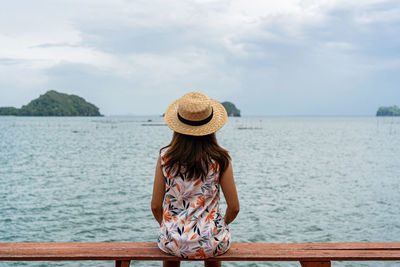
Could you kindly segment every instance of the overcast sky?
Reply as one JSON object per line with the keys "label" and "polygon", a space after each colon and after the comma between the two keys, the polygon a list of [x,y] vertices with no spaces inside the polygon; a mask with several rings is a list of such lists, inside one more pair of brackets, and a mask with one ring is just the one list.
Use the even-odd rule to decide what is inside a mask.
{"label": "overcast sky", "polygon": [[219,101],[232,101],[246,115],[374,115],[379,105],[400,105],[400,0],[366,0],[268,0],[206,1],[194,0],[140,0],[130,1],[110,0],[20,1],[2,1],[0,12],[0,106],[12,106],[19,107],[51,89],[79,95],[100,108],[100,112],[106,115],[129,114],[143,115],[163,113],[172,101],[190,91],[201,91]]}

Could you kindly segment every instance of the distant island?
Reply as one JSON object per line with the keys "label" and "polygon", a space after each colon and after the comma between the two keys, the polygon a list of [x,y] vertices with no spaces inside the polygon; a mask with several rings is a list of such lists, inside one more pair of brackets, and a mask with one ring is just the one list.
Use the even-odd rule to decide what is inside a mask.
{"label": "distant island", "polygon": [[227,112],[228,116],[236,117],[240,117],[241,116],[240,114],[240,110],[236,108],[236,106],[232,103],[228,101],[227,101],[220,103],[223,105]]}
{"label": "distant island", "polygon": [[376,116],[400,116],[400,108],[395,105],[391,106],[383,106],[379,108],[376,114]]}
{"label": "distant island", "polygon": [[51,90],[33,100],[28,104],[23,106],[19,109],[14,107],[0,107],[0,115],[29,116],[102,116],[99,111],[99,108],[92,104],[87,102],[85,99],[76,95],[70,95],[63,93],[58,92],[54,90]]}

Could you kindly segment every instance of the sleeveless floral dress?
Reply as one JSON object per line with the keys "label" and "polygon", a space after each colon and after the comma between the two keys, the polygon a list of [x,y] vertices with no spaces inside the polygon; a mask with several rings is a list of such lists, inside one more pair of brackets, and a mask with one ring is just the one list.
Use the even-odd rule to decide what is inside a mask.
{"label": "sleeveless floral dress", "polygon": [[173,176],[166,172],[164,155],[167,149],[161,150],[161,165],[166,185],[166,191],[163,202],[163,219],[160,227],[158,239],[158,245],[161,250],[169,254],[179,257],[193,259],[204,259],[223,254],[229,249],[231,237],[229,229],[221,214],[219,205],[220,197],[219,172],[219,167],[216,162],[210,167],[208,175],[204,180],[200,179],[187,179],[184,174]]}

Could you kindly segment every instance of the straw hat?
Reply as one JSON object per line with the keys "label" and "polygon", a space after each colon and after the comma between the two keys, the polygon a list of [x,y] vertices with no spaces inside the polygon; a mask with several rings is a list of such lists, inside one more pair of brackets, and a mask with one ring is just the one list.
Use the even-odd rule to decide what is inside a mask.
{"label": "straw hat", "polygon": [[188,135],[199,136],[207,135],[215,132],[225,124],[227,120],[227,113],[223,105],[200,92],[190,92],[181,97],[170,105],[165,113],[165,121],[169,128],[179,133]]}

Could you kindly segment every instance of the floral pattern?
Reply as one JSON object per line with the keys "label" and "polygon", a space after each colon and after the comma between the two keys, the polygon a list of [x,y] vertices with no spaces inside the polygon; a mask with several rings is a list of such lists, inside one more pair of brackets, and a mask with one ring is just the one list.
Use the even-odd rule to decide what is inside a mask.
{"label": "floral pattern", "polygon": [[167,160],[164,156],[167,149],[161,150],[161,164],[166,186],[166,190],[163,203],[163,219],[160,227],[158,239],[158,245],[160,249],[169,254],[179,257],[191,259],[204,259],[225,253],[230,248],[231,237],[229,229],[221,214],[219,205],[220,199],[219,170],[218,164],[214,163],[210,168],[207,178],[203,179],[189,179],[182,173],[176,176],[170,175],[165,169],[165,163]]}

